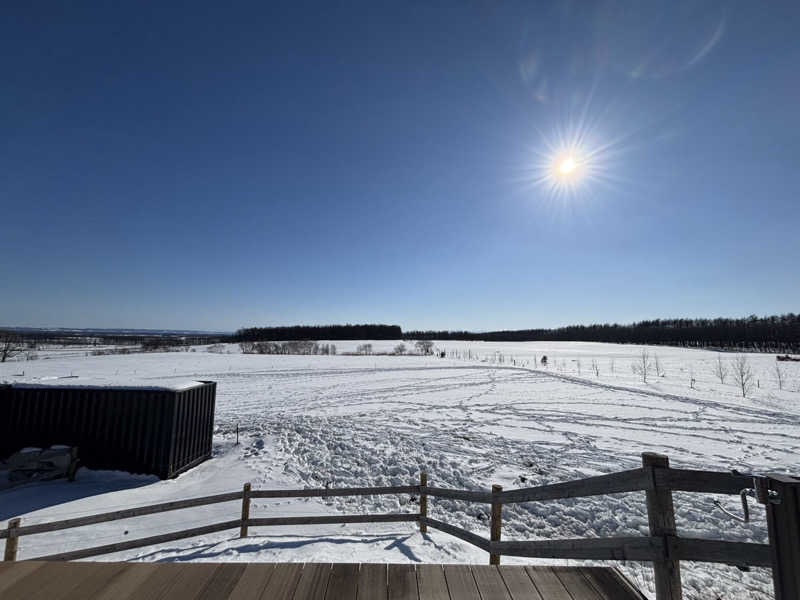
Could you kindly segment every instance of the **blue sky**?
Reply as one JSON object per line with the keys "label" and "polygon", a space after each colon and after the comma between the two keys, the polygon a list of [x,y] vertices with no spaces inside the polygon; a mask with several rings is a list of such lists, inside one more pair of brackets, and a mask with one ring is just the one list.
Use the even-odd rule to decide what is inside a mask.
{"label": "blue sky", "polygon": [[[797,174],[800,163],[800,4],[708,1],[693,3],[588,2],[452,3],[285,3],[20,3],[0,7],[0,60],[3,74],[0,98],[0,325],[39,326],[232,329],[248,325],[387,321],[411,328],[522,328],[661,317],[771,314],[798,310],[800,242]],[[582,177],[567,181],[555,178],[551,167],[564,150],[579,157]]]}

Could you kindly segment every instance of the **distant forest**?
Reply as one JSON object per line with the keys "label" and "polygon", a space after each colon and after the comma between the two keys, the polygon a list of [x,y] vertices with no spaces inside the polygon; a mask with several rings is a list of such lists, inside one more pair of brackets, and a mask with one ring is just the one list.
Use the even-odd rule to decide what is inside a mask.
{"label": "distant forest", "polygon": [[800,315],[789,313],[778,316],[758,317],[754,315],[745,318],[687,319],[657,319],[628,324],[615,324],[575,325],[552,329],[536,329],[483,332],[478,333],[466,331],[408,331],[403,333],[403,339],[501,341],[575,341],[663,345],[704,348],[745,349],[766,352],[800,352]]}
{"label": "distant forest", "polygon": [[800,352],[800,315],[789,313],[782,315],[763,317],[700,319],[661,319],[642,321],[630,324],[611,324],[575,325],[552,329],[534,329],[481,332],[459,331],[402,331],[400,326],[377,324],[239,328],[231,341],[245,342],[302,340],[453,340],[478,341],[575,341],[662,345],[703,348],[744,349],[766,352]]}
{"label": "distant forest", "polygon": [[239,329],[234,335],[235,341],[265,341],[338,340],[400,340],[403,336],[401,327],[396,325],[371,324],[355,325],[345,325],[303,326],[275,327],[256,327]]}
{"label": "distant forest", "polygon": [[403,331],[399,325],[371,324],[242,328],[233,334],[167,331],[80,330],[10,329],[0,332],[0,342],[5,338],[12,339],[21,347],[34,349],[46,345],[140,345],[144,348],[154,350],[162,347],[213,344],[223,342],[267,342],[337,340],[454,340],[477,341],[575,341],[662,345],[785,353],[800,353],[800,314],[788,314],[764,317],[700,319],[656,319],[627,324],[574,325],[552,329],[533,329],[481,332],[459,331]]}

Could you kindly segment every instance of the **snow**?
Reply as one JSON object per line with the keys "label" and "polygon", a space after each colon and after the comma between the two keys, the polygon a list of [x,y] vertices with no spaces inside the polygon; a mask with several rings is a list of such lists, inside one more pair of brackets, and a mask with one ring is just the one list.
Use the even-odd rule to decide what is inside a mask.
{"label": "snow", "polygon": [[[66,374],[100,382],[128,376],[140,386],[199,380],[218,381],[214,458],[175,479],[163,482],[147,476],[80,469],[76,483],[58,481],[35,484],[0,493],[0,520],[19,515],[28,524],[171,500],[237,490],[248,480],[255,489],[416,484],[421,470],[427,471],[431,486],[487,490],[494,482],[510,489],[567,480],[638,467],[644,450],[666,453],[674,467],[796,473],[800,454],[800,364],[788,364],[788,384],[777,390],[773,355],[747,354],[759,384],[745,399],[729,377],[724,384],[714,377],[715,351],[654,347],[666,376],[651,375],[645,384],[630,368],[642,348],[614,344],[436,342],[451,358],[408,356],[280,356],[239,354],[236,345],[227,345],[223,354],[194,352],[88,356],[77,353],[45,360],[0,364],[0,381],[35,385]],[[246,540],[231,531],[99,557],[103,560],[191,560],[236,561],[487,562],[486,553],[438,531],[422,536],[413,524],[360,524],[322,526],[253,528]],[[521,539],[637,535],[648,532],[643,492],[504,506],[503,539]],[[19,545],[22,559],[238,518],[238,501],[22,538]],[[766,542],[764,508],[753,504],[751,524],[737,523],[713,504],[716,499],[735,515],[741,512],[738,497],[675,493],[679,533],[696,537]],[[724,565],[681,563],[686,597],[771,598],[770,570],[753,568],[748,574]],[[386,496],[353,498],[254,500],[250,514],[257,517],[418,510],[415,498]],[[434,498],[429,503],[432,516],[488,536],[488,506]],[[650,565],[629,562],[620,566],[648,595],[654,595]],[[372,341],[374,352],[390,352],[400,341]],[[340,353],[352,351],[366,341],[335,342]],[[558,562],[503,558],[503,563]],[[548,369],[538,364],[543,354],[548,355]],[[592,359],[598,363],[599,377],[591,370]],[[241,445],[234,444],[237,424]],[[726,363],[736,355],[721,354]]]}
{"label": "snow", "polygon": [[59,377],[42,377],[34,383],[18,382],[11,383],[12,387],[21,389],[28,388],[32,389],[72,387],[91,389],[164,391],[182,391],[202,386],[202,381],[179,381],[168,379],[160,379],[154,378],[140,379],[132,377],[98,377],[63,376]]}

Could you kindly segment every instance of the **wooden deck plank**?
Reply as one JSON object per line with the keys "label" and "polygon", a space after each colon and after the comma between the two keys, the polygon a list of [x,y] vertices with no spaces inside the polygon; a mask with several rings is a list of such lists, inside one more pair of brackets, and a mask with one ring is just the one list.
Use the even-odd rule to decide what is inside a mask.
{"label": "wooden deck plank", "polygon": [[[151,570],[148,576],[136,586],[131,588],[124,597],[129,600],[137,600],[141,598],[146,598],[150,600],[161,598],[163,593],[170,588],[176,578],[187,565],[182,563],[157,563],[151,565]],[[76,564],[74,563],[63,563],[66,564]]]}
{"label": "wooden deck plank", "polygon": [[55,600],[70,592],[84,578],[93,570],[92,565],[87,563],[53,563],[31,572],[5,591],[3,597],[14,598],[23,598],[27,600]]}
{"label": "wooden deck plank", "polygon": [[645,594],[632,582],[623,574],[619,568],[615,567],[609,567],[607,573],[608,577],[610,581],[615,581],[624,589],[626,594],[630,594],[632,599],[639,600],[647,600]]}
{"label": "wooden deck plank", "polygon": [[518,566],[499,565],[498,571],[503,578],[512,600],[543,600],[525,568]]}
{"label": "wooden deck plank", "polygon": [[57,578],[45,586],[41,586],[32,593],[27,596],[26,600],[53,600],[56,598],[62,598],[69,593],[90,575],[97,570],[96,565],[89,563],[77,563],[69,565],[63,565]]}
{"label": "wooden deck plank", "polygon": [[108,564],[98,563],[91,571],[78,585],[61,597],[64,600],[84,600],[88,598],[93,598],[100,592],[107,587],[114,578],[120,575],[128,566],[124,563],[112,563]]}
{"label": "wooden deck plank", "polygon": [[129,563],[124,570],[111,580],[104,589],[98,591],[92,600],[126,600],[131,598],[134,593],[143,583],[148,578],[156,571],[158,565],[151,563]]}
{"label": "wooden deck plank", "polygon": [[472,572],[482,600],[512,600],[504,581],[498,570],[497,566],[483,565],[472,565]]}
{"label": "wooden deck plank", "polygon": [[261,600],[291,600],[296,589],[298,581],[302,573],[303,567],[302,563],[281,563],[275,565],[274,573],[260,595]]}
{"label": "wooden deck plank", "polygon": [[571,567],[561,567],[557,566],[553,567],[553,571],[574,599],[579,600],[603,600],[602,597],[595,588],[581,572],[579,568]]}
{"label": "wooden deck plank", "polygon": [[[157,600],[192,600],[199,595],[209,582],[218,568],[220,564],[208,563],[189,563],[181,566],[183,566],[169,584],[165,588],[157,598]],[[166,568],[170,565],[160,563],[159,568]]]}
{"label": "wooden deck plank", "polygon": [[333,565],[326,593],[325,600],[356,600],[358,587],[359,567],[359,563],[338,563]]}
{"label": "wooden deck plank", "polygon": [[317,564],[163,563],[151,563],[21,562],[3,566],[0,572],[0,597],[4,600],[81,600],[86,597],[95,600],[303,600],[562,600],[644,600],[644,596],[615,569],[600,567],[560,567],[463,565],[363,564]]}
{"label": "wooden deck plank", "polygon": [[[49,564],[42,563],[39,569],[32,568],[26,569],[24,573],[18,574],[14,577],[12,582],[5,585],[5,593],[4,597],[25,597],[18,595],[27,593],[26,590],[34,590],[40,586],[46,585],[51,581],[57,578],[58,574],[55,570],[51,569]],[[19,563],[18,564],[23,565],[26,563]]]}
{"label": "wooden deck plank", "polygon": [[617,569],[601,567],[583,567],[580,570],[598,592],[604,600],[644,600],[644,595],[616,570]]}
{"label": "wooden deck plank", "polygon": [[414,564],[390,564],[388,567],[388,600],[419,600],[417,576]]}
{"label": "wooden deck plank", "polygon": [[387,600],[388,596],[387,585],[388,570],[386,564],[363,563],[359,569],[358,591],[357,596],[358,600]]}
{"label": "wooden deck plank", "polygon": [[203,590],[198,595],[195,600],[216,600],[228,598],[230,594],[237,584],[247,565],[242,563],[227,563],[221,564]]}
{"label": "wooden deck plank", "polygon": [[248,563],[235,586],[228,597],[228,600],[252,600],[260,597],[262,592],[269,582],[275,570],[275,563]]}
{"label": "wooden deck plank", "polygon": [[8,566],[3,572],[0,572],[0,592],[3,592],[11,587],[24,578],[36,571],[43,568],[45,563],[31,561],[29,562],[8,562],[2,563]]}
{"label": "wooden deck plank", "polygon": [[304,567],[301,575],[294,595],[292,600],[324,600],[328,584],[332,566],[330,563],[307,563]]}
{"label": "wooden deck plank", "polygon": [[430,564],[421,564],[416,566],[419,596],[420,600],[450,600],[450,596],[447,585],[442,565]]}
{"label": "wooden deck plank", "polygon": [[550,567],[541,567],[527,566],[525,568],[531,578],[539,593],[545,600],[574,600],[554,572]]}
{"label": "wooden deck plank", "polygon": [[443,568],[447,585],[451,598],[461,600],[481,600],[471,569],[468,565],[444,565]]}

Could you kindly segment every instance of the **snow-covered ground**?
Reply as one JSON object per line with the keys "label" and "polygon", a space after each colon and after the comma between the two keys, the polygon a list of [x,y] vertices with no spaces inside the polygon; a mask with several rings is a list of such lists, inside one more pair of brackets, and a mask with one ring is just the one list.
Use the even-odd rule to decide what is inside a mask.
{"label": "snow-covered ground", "polygon": [[[291,356],[243,355],[231,344],[225,354],[194,352],[94,356],[39,353],[41,360],[0,364],[0,380],[32,383],[67,375],[95,385],[131,377],[146,386],[149,381],[210,379],[218,381],[214,458],[171,481],[156,481],[152,477],[81,470],[77,481],[35,484],[0,493],[0,520],[21,514],[27,524],[145,504],[239,489],[246,480],[256,488],[391,485],[417,482],[420,471],[427,470],[431,485],[482,490],[497,482],[507,489],[555,482],[637,467],[643,450],[667,453],[673,466],[749,472],[800,472],[800,363],[783,363],[788,379],[778,391],[772,355],[747,354],[758,384],[745,399],[729,374],[724,385],[715,376],[716,352],[660,347],[648,349],[658,357],[664,377],[651,373],[646,384],[631,370],[641,347],[590,343],[517,343],[437,342],[450,358],[407,356]],[[253,528],[250,537],[241,540],[232,531],[106,556],[99,559],[257,561],[486,562],[486,553],[438,531],[423,536],[410,524]],[[648,532],[642,492],[573,500],[504,506],[503,539],[634,535]],[[22,538],[19,550],[23,558],[238,518],[238,501]],[[764,510],[754,507],[750,524],[737,523],[713,504],[715,498],[737,514],[739,498],[677,493],[675,499],[679,531],[686,535],[766,542]],[[727,566],[682,563],[686,598],[771,598],[770,571],[754,568],[749,574]],[[265,516],[418,510],[414,499],[392,498],[255,500],[251,515]],[[431,515],[488,536],[488,506],[431,499]],[[621,568],[646,591],[652,594],[652,572],[647,564],[625,563]],[[373,341],[374,352],[391,351],[399,341]],[[354,350],[361,342],[335,342],[340,353]],[[240,427],[241,445],[234,445],[235,426]],[[541,367],[541,355],[548,355],[548,368]],[[537,561],[503,558],[506,563]],[[736,355],[721,354],[727,365]]]}

